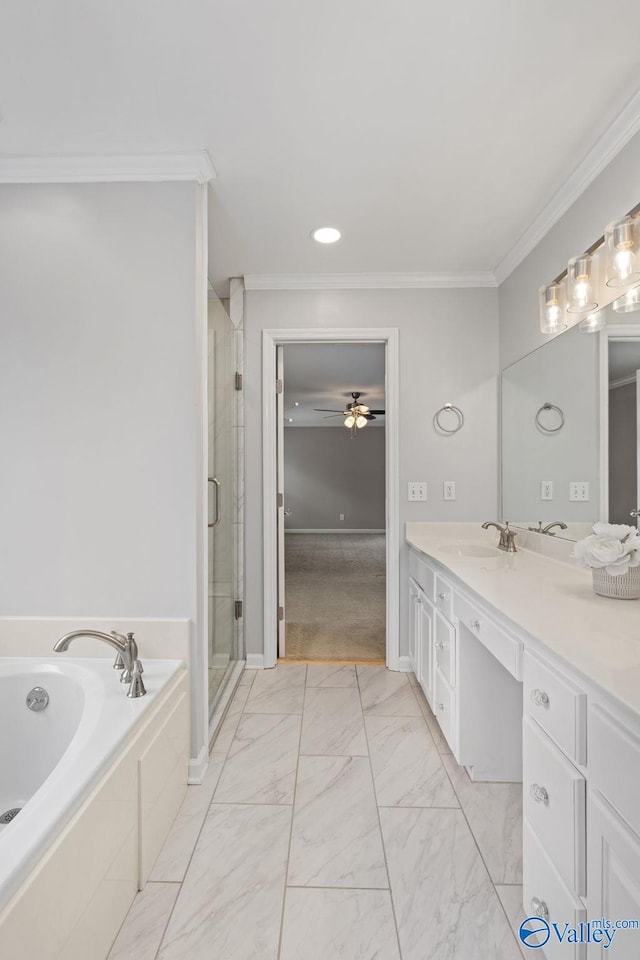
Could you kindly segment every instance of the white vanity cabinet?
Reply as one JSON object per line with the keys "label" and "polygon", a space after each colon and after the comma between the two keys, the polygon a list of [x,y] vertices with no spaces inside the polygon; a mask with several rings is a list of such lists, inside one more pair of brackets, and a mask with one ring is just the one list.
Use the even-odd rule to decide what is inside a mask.
{"label": "white vanity cabinet", "polygon": [[[566,925],[578,933],[561,943],[553,932],[543,950],[547,960],[559,957],[571,960],[640,959],[640,710],[619,699],[613,690],[573,668],[571,659],[556,654],[542,629],[539,636],[516,625],[517,608],[510,604],[511,620],[502,611],[502,595],[494,590],[491,603],[479,591],[480,574],[469,574],[462,563],[452,569],[446,560],[454,551],[442,549],[435,557],[410,549],[412,614],[411,663],[454,755],[474,779],[523,781],[523,908],[526,916],[538,915],[562,931]],[[620,678],[624,694],[633,688],[637,667],[632,660],[626,671],[614,670],[615,682]],[[611,947],[603,928],[618,921],[625,925],[614,929]],[[583,614],[574,650],[591,614],[591,605]],[[514,567],[505,561],[501,568],[512,584]],[[627,629],[631,644],[635,642],[634,621]],[[598,600],[596,616],[609,616]],[[629,610],[612,602],[611,613]],[[550,573],[554,580],[563,575],[556,566]]]}

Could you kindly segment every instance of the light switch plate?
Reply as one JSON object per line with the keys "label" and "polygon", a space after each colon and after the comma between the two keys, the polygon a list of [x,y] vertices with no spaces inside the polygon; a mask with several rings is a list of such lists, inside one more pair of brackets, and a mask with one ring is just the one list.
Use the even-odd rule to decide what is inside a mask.
{"label": "light switch plate", "polygon": [[452,501],[456,499],[456,488],[455,481],[444,481],[443,486],[443,499],[446,501]]}
{"label": "light switch plate", "polygon": [[544,501],[545,500],[553,500],[553,481],[541,481],[540,486],[540,499]]}
{"label": "light switch plate", "polygon": [[583,481],[570,482],[570,495],[569,497],[570,501],[589,501],[589,482]]}
{"label": "light switch plate", "polygon": [[427,501],[427,483],[420,481],[408,481],[408,501]]}

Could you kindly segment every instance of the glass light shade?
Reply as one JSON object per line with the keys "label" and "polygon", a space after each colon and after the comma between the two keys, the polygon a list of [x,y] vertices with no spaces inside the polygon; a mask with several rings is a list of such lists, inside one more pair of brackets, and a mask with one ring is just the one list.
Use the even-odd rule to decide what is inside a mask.
{"label": "glass light shade", "polygon": [[594,333],[603,329],[606,325],[606,318],[603,310],[599,310],[588,315],[578,323],[578,333]]}
{"label": "glass light shade", "polygon": [[336,228],[327,226],[328,227],[320,227],[313,230],[311,235],[313,239],[320,243],[329,244],[336,242],[340,239],[341,235],[340,231]]}
{"label": "glass light shade", "polygon": [[364,404],[360,403],[358,405],[358,409],[359,413],[364,414],[370,413],[369,412],[369,407]]}
{"label": "glass light shade", "polygon": [[612,287],[623,287],[640,282],[640,266],[638,248],[638,225],[634,219],[629,216],[621,220],[608,225],[605,231],[606,269],[606,285]]}
{"label": "glass light shade", "polygon": [[356,423],[356,427],[360,429],[366,426],[368,422],[368,421],[365,416],[358,415],[355,422]]}
{"label": "glass light shade", "polygon": [[613,310],[618,313],[626,313],[640,310],[640,285],[628,291],[622,296],[613,302]]}
{"label": "glass light shade", "polygon": [[567,312],[571,314],[582,314],[596,310],[599,305],[595,297],[595,292],[597,288],[597,262],[589,253],[569,260],[567,271]]}
{"label": "glass light shade", "polygon": [[345,418],[344,422],[344,426],[348,428],[352,428],[356,422],[356,420],[354,416],[350,414],[350,415]]}
{"label": "glass light shade", "polygon": [[551,334],[559,332],[565,329],[567,325],[565,313],[565,294],[564,283],[557,282],[540,288],[540,329],[543,334]]}

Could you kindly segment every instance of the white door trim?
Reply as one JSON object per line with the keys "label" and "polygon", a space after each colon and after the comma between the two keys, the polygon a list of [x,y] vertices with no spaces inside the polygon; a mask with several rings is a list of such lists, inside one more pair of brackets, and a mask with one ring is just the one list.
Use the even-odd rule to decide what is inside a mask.
{"label": "white door trim", "polygon": [[262,434],[263,464],[264,660],[264,667],[274,667],[277,659],[277,513],[276,400],[275,378],[277,345],[291,343],[379,342],[385,344],[385,410],[386,512],[386,559],[387,563],[386,594],[387,623],[386,660],[389,669],[399,670],[399,566],[400,544],[399,499],[399,361],[397,328],[330,328],[290,329],[268,329],[263,331],[263,429]]}

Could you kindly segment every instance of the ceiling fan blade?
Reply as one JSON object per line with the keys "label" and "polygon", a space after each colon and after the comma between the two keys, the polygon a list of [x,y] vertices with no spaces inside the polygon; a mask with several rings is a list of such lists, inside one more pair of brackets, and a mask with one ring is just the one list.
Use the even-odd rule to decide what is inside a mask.
{"label": "ceiling fan blade", "polygon": [[331,414],[328,416],[323,417],[322,419],[331,419],[337,417],[342,416],[341,412],[336,414]]}
{"label": "ceiling fan blade", "polygon": [[324,412],[338,414],[342,414],[343,411],[338,411],[334,409],[320,408],[313,408],[314,412]]}
{"label": "ceiling fan blade", "polygon": [[383,415],[385,414],[385,410],[370,410],[369,412],[373,414]]}
{"label": "ceiling fan blade", "polygon": [[371,414],[365,414],[364,416],[368,421],[375,420],[378,418],[375,415]]}

